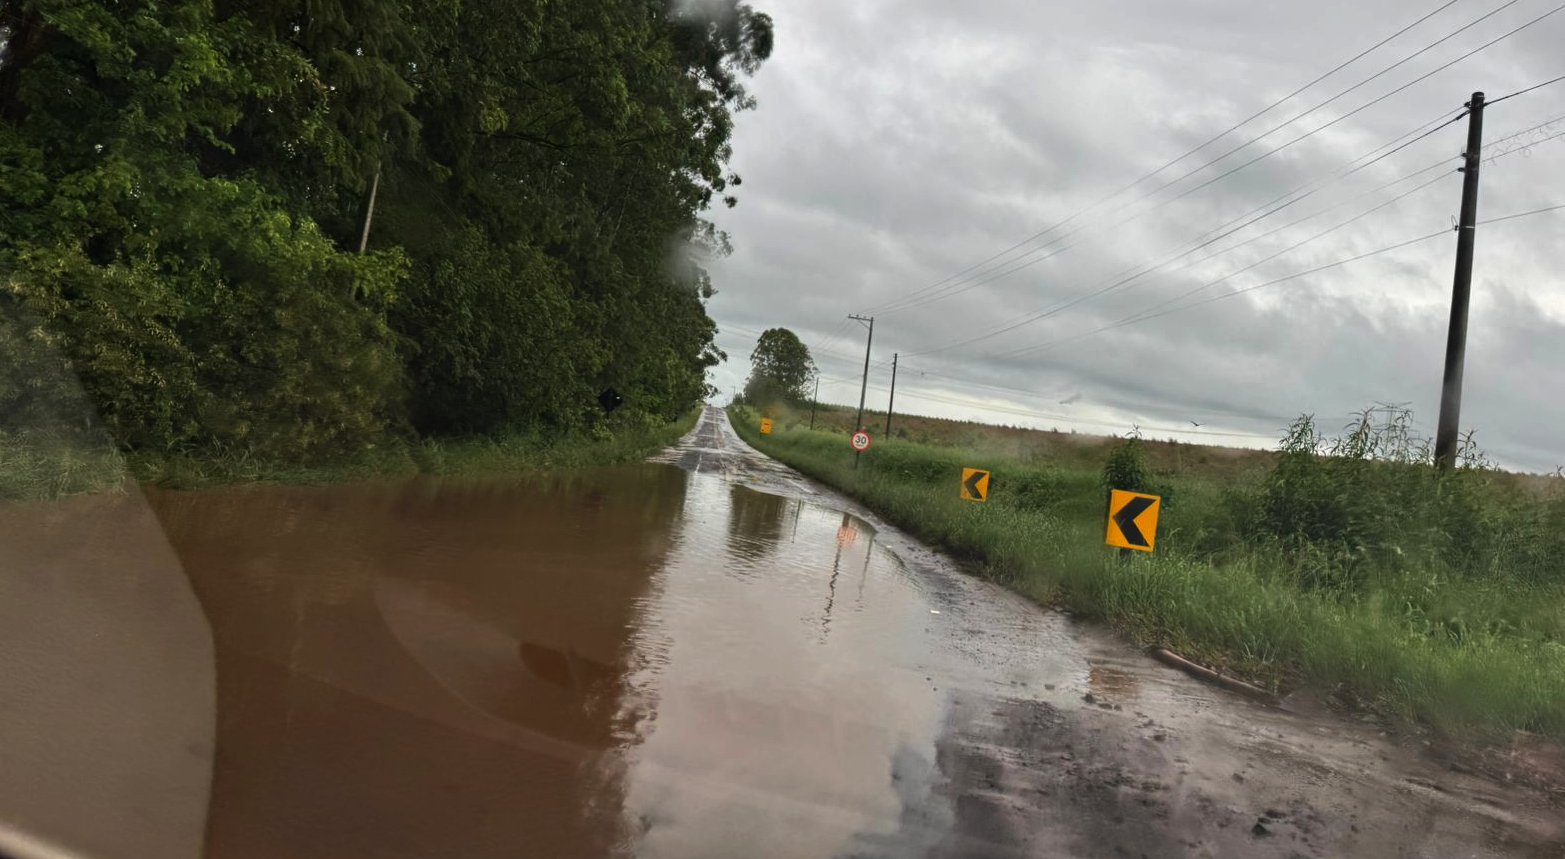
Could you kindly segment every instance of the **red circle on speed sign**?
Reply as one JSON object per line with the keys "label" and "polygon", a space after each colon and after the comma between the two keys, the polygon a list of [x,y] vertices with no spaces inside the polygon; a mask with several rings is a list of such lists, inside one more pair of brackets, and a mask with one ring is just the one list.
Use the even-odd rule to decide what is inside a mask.
{"label": "red circle on speed sign", "polygon": [[867,432],[861,430],[853,434],[851,441],[851,445],[855,451],[862,452],[868,449],[871,443],[871,438]]}

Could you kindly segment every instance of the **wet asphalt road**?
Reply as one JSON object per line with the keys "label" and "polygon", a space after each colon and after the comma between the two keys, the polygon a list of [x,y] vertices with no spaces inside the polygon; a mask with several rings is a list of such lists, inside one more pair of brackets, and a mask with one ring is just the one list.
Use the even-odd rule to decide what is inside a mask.
{"label": "wet asphalt road", "polygon": [[900,805],[894,830],[865,833],[835,855],[890,856],[1401,856],[1406,857],[1565,856],[1565,812],[1536,794],[1451,772],[1373,729],[1298,701],[1274,709],[1207,686],[1148,658],[1118,638],[1042,609],[997,586],[976,580],[851,502],[759,454],[739,440],[721,413],[711,409],[692,436],[662,458],[680,466],[864,518],[880,545],[928,597],[927,650],[920,658],[886,664],[888,671],[943,663],[927,677],[941,693],[939,726],[927,744],[912,741],[892,755],[887,768]]}
{"label": "wet asphalt road", "polygon": [[[6,680],[31,696],[0,708],[0,751],[28,750],[29,768],[0,767],[0,849],[27,856],[446,857],[1565,856],[1560,810],[1530,792],[1447,771],[1365,725],[1300,705],[1272,709],[1209,687],[1152,661],[1124,642],[971,576],[843,498],[748,448],[712,408],[687,438],[644,465],[548,475],[141,494],[0,511],[0,562],[5,563]],[[107,683],[53,684],[84,658]],[[112,629],[112,640],[58,631]]]}

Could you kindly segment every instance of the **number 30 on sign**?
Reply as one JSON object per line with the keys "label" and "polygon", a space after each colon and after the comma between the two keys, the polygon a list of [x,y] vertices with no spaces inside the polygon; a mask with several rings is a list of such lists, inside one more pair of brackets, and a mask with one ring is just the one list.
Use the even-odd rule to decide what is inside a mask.
{"label": "number 30 on sign", "polygon": [[861,430],[853,434],[851,441],[852,448],[857,452],[862,452],[868,449],[871,444],[871,438],[867,432]]}

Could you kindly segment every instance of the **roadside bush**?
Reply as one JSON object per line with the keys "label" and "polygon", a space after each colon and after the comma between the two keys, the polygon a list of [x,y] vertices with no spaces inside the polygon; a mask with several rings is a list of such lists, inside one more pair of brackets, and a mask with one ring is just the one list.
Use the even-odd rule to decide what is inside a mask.
{"label": "roadside bush", "polygon": [[1109,491],[1114,489],[1158,495],[1162,498],[1162,505],[1165,509],[1173,504],[1174,486],[1155,480],[1149,462],[1147,449],[1139,435],[1132,435],[1110,450],[1102,472],[1105,504],[1109,496]]}
{"label": "roadside bush", "polygon": [[1150,480],[1150,472],[1143,443],[1139,437],[1132,436],[1113,448],[1108,456],[1103,469],[1103,482],[1106,490],[1117,489],[1136,492],[1149,492]]}
{"label": "roadside bush", "polygon": [[866,464],[877,472],[890,474],[902,479],[936,483],[943,481],[955,482],[960,475],[962,464],[959,456],[950,450],[914,444],[901,445],[883,445],[875,450],[872,458],[866,460]]}
{"label": "roadside bush", "polygon": [[1064,500],[1067,494],[1065,483],[1057,473],[1036,469],[1027,469],[995,476],[991,482],[991,493],[1001,493],[1013,507],[1026,511],[1041,511],[1052,507]]}
{"label": "roadside bush", "polygon": [[1357,589],[1371,573],[1389,574],[1415,568],[1468,576],[1481,575],[1542,579],[1558,568],[1557,551],[1565,550],[1551,517],[1565,518],[1565,499],[1524,498],[1494,471],[1468,437],[1460,452],[1458,470],[1443,475],[1434,468],[1428,442],[1410,437],[1404,423],[1373,427],[1366,414],[1337,439],[1322,436],[1308,415],[1295,421],[1281,442],[1281,458],[1256,492],[1234,492],[1229,508],[1239,513],[1246,537],[1277,544],[1302,585],[1338,589]]}

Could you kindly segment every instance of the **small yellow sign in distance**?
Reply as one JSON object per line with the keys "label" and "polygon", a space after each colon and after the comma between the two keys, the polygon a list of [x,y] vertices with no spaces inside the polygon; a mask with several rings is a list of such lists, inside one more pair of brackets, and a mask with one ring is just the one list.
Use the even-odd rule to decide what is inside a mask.
{"label": "small yellow sign in distance", "polygon": [[761,434],[766,435],[772,434],[773,426],[773,420],[769,418],[762,418],[760,422],[760,430]]}
{"label": "small yellow sign in distance", "polygon": [[963,467],[960,489],[960,497],[964,500],[979,502],[987,502],[989,493],[990,472],[985,470]]}
{"label": "small yellow sign in distance", "polygon": [[1111,493],[1108,516],[1106,544],[1120,548],[1148,552],[1154,551],[1156,532],[1161,503],[1160,496],[1115,489]]}

